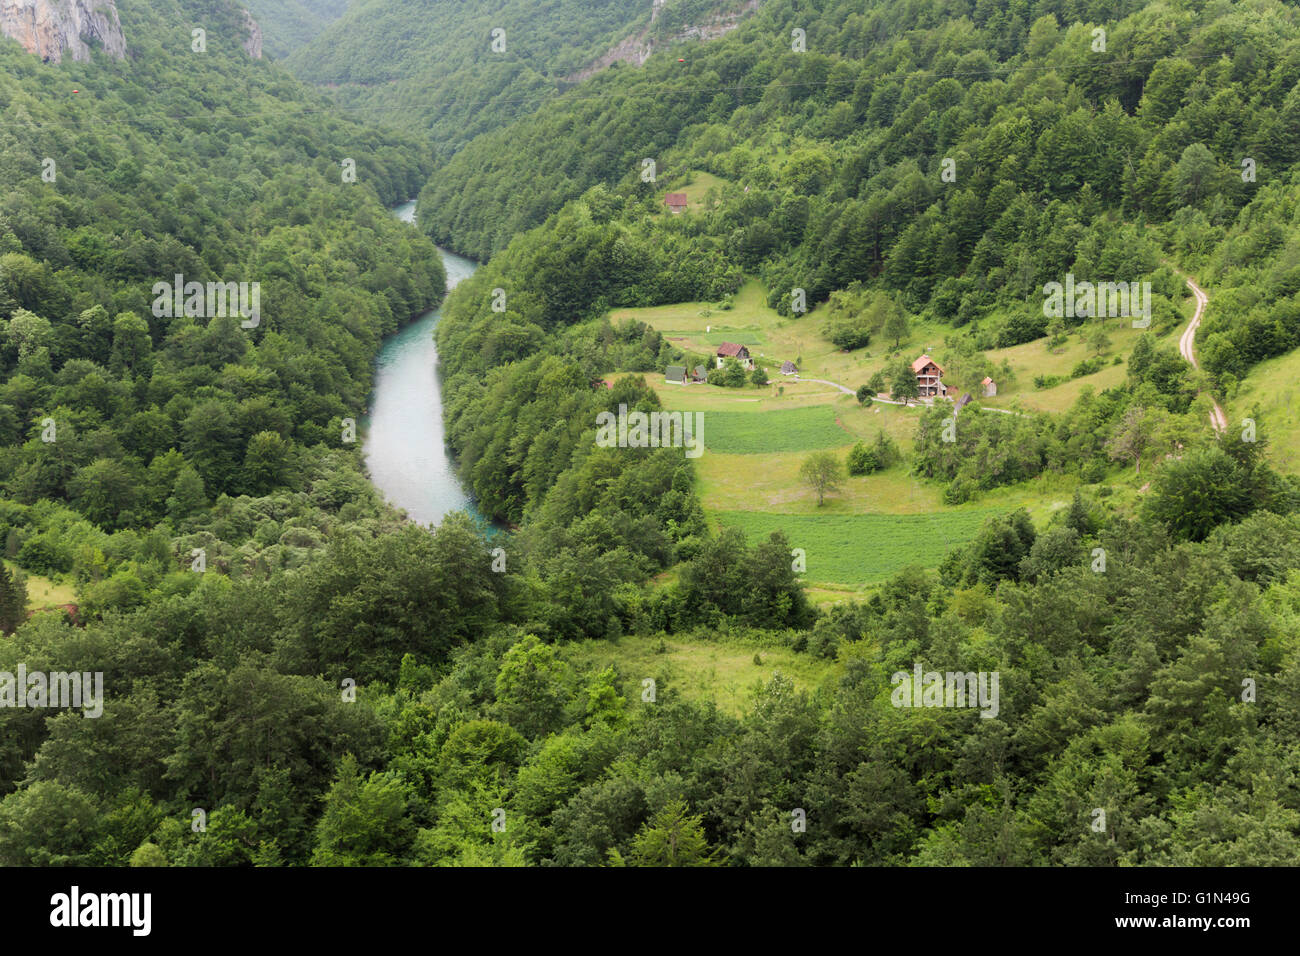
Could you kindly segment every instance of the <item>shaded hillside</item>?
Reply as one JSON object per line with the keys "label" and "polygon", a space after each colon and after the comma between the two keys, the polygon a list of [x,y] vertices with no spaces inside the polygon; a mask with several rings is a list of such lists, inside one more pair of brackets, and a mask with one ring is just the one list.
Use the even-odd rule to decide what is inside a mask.
{"label": "shaded hillside", "polygon": [[[1201,278],[1244,290],[1210,315],[1202,347],[1209,372],[1239,376],[1251,362],[1300,345],[1292,251],[1300,238],[1284,211],[1294,186],[1295,138],[1300,132],[1300,26],[1294,6],[1267,2],[1223,5],[1199,13],[1181,4],[1097,3],[1093,22],[1065,20],[1056,2],[1033,3],[1029,20],[980,5],[948,20],[922,4],[770,1],[730,35],[694,50],[687,64],[656,54],[641,69],[611,68],[523,121],[475,140],[436,172],[421,196],[420,223],[434,237],[482,260],[595,185],[614,191],[629,226],[661,210],[663,193],[699,169],[725,181],[712,206],[689,216],[689,232],[717,240],[732,264],[762,275],[775,307],[790,315],[793,289],[804,289],[810,306],[858,281],[896,294],[907,307],[962,327],[990,317],[982,339],[1005,347],[1045,335],[1041,287],[1068,276],[1153,281],[1156,323],[1174,321],[1169,299],[1181,295],[1182,282],[1158,265],[1170,253],[1189,267],[1215,269]],[[805,30],[808,52],[794,52],[788,37]],[[656,181],[643,180],[646,159],[655,160]]]}
{"label": "shaded hillside", "polygon": [[634,36],[655,42],[667,41],[659,26],[672,23],[684,28],[687,16],[709,17],[714,10],[742,6],[729,0],[651,0],[490,0],[472,5],[414,0],[367,0],[353,5],[344,16],[314,41],[293,54],[287,64],[301,79],[328,88],[341,105],[372,120],[431,135],[436,154],[446,157],[479,134],[535,111],[618,45]]}
{"label": "shaded hillside", "polygon": [[252,13],[263,31],[265,52],[277,58],[284,58],[319,35],[332,23],[342,17],[350,0],[247,0],[243,5]]}

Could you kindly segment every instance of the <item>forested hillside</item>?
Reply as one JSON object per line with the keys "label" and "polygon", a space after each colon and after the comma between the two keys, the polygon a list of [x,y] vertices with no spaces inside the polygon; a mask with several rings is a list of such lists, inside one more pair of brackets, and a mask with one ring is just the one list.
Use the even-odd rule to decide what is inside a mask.
{"label": "forested hillside", "polygon": [[[995,313],[991,340],[1010,345],[1045,334],[1040,288],[1067,275],[1156,279],[1156,324],[1173,319],[1168,302],[1182,284],[1158,266],[1169,257],[1217,286],[1226,307],[1212,311],[1203,345],[1207,370],[1229,385],[1257,360],[1300,346],[1294,263],[1295,139],[1300,135],[1300,29],[1295,8],[1275,1],[1218,5],[1124,2],[943,5],[770,0],[727,39],[692,49],[687,64],[656,56],[642,70],[608,71],[527,120],[480,138],[437,172],[421,195],[420,221],[431,237],[484,259],[596,184],[616,190],[631,226],[661,208],[662,193],[699,169],[722,178],[717,210],[692,217],[689,229],[720,242],[729,260],[762,276],[773,306],[790,315],[793,288],[805,289],[810,306],[858,280],[895,294],[906,307],[960,327]],[[804,30],[807,53],[792,52],[790,35]],[[656,180],[643,180],[645,158],[655,160]]]}
{"label": "forested hillside", "polygon": [[[0,706],[0,863],[7,865],[1286,865],[1300,860],[1300,638],[1300,488],[1274,465],[1270,420],[1214,432],[1204,412],[1260,361],[1297,345],[1294,123],[1300,116],[1300,29],[1295,8],[1269,0],[1219,4],[769,1],[727,37],[607,70],[557,98],[552,80],[633,23],[632,6],[469,4],[421,49],[389,47],[410,23],[351,11],[294,62],[347,30],[365,39],[357,81],[400,63],[395,106],[427,111],[436,145],[356,124],[385,105],[359,82],[337,108],[271,63],[243,54],[240,9],[221,0],[148,0],[121,10],[130,58],[54,67],[0,44],[0,670],[102,672],[103,715]],[[1039,290],[1068,273],[1153,282],[1153,324],[1127,334],[1111,385],[1051,412],[916,409],[905,454],[883,435],[872,454],[955,509],[982,497],[1005,505],[1047,481],[1060,508],[1001,507],[962,542],[923,527],[934,563],[909,566],[853,598],[811,601],[799,554],[818,550],[796,535],[726,525],[704,505],[702,469],[678,448],[607,447],[595,441],[601,413],[664,410],[663,368],[702,360],[674,336],[614,310],[687,302],[706,330],[759,281],[786,332],[824,323],[848,359],[899,360],[895,317],[926,328],[980,381],[992,350],[1086,335],[1091,315],[1049,324]],[[490,261],[449,296],[438,332],[449,438],[480,511],[504,525],[494,538],[458,513],[431,530],[403,522],[366,480],[351,425],[363,421],[379,339],[442,297],[445,278],[431,241],[385,211],[424,184],[419,220],[432,238]],[[258,319],[157,314],[153,287],[174,277],[261,284]],[[963,706],[899,703],[899,674],[996,675],[994,698]],[[1182,271],[1213,289],[1194,371],[1170,342],[1187,318]],[[455,37],[488,47],[493,18],[505,14],[512,61],[486,72]],[[37,586],[72,589],[75,614],[24,607]],[[777,389],[741,375],[733,393],[747,400]],[[664,191],[691,189],[687,212],[664,212]],[[881,389],[834,396],[844,417]],[[191,52],[195,18],[207,24],[208,53]],[[818,315],[791,314],[797,287]],[[468,145],[435,169],[431,150]]]}
{"label": "forested hillside", "polygon": [[285,57],[320,34],[332,23],[342,17],[348,6],[348,0],[247,0],[245,5],[256,19],[263,32],[266,52],[277,58]]}
{"label": "forested hillside", "polygon": [[[646,594],[616,589],[617,632],[679,634],[678,640],[747,641],[835,660],[835,675],[808,696],[785,678],[768,682],[737,725],[681,700],[676,711],[636,704],[629,735],[696,741],[691,759],[632,745],[636,770],[583,776],[539,811],[525,762],[513,790],[528,819],[549,818],[524,859],[600,860],[573,850],[574,828],[600,827],[610,859],[645,858],[667,831],[699,836],[692,862],[984,864],[1293,862],[1298,804],[1278,787],[1299,756],[1282,731],[1288,720],[1251,691],[1296,665],[1296,642],[1285,636],[1297,566],[1296,486],[1268,466],[1268,422],[1216,438],[1197,392],[1233,389],[1224,339],[1249,335],[1256,357],[1293,348],[1289,203],[1297,188],[1283,130],[1300,103],[1293,91],[1300,47],[1294,10],[1279,4],[1101,6],[1084,12],[1107,31],[1106,53],[1093,51],[1094,25],[1054,5],[948,7],[770,3],[731,37],[693,51],[686,66],[663,56],[639,71],[608,71],[531,118],[477,140],[438,170],[421,196],[421,221],[434,237],[492,261],[453,295],[438,336],[447,368],[451,440],[482,506],[563,541],[560,521],[584,513],[607,457],[572,425],[580,381],[625,370],[653,372],[682,359],[680,348],[646,323],[608,321],[609,310],[685,301],[711,303],[722,321],[746,273],[760,275],[775,307],[791,319],[791,290],[805,289],[810,306],[836,292],[843,321],[868,322],[870,297],[883,295],[914,322],[941,328],[974,369],[983,350],[1090,333],[1084,314],[1050,329],[1040,289],[1068,274],[1152,281],[1153,320],[1127,359],[1119,387],[1089,391],[1060,416],[962,415],[954,440],[944,434],[952,415],[936,408],[919,421],[909,468],[924,480],[945,482],[950,504],[1050,474],[1081,482],[1072,506],[1036,526],[1022,510],[990,521],[935,572],[905,570],[864,604],[833,607],[808,628],[801,608],[748,600],[747,583],[760,579],[739,533],[676,535],[674,578]],[[1004,709],[993,723],[968,712],[921,718],[892,701],[889,674],[914,667],[1002,673]],[[1202,377],[1164,341],[1179,322],[1185,290],[1177,269],[1192,269],[1227,301],[1205,321]],[[612,507],[587,540],[592,565],[627,548]],[[1161,462],[1135,501],[1113,499],[1116,460],[1149,469]],[[686,216],[665,215],[662,194],[706,176],[712,184]],[[629,377],[586,401],[588,419],[627,400]],[[575,725],[543,749],[590,746],[594,728]],[[820,822],[801,839],[789,827],[796,807]],[[789,50],[792,29],[806,30],[808,53]],[[779,537],[761,546],[775,554],[804,540]],[[685,735],[681,722],[721,720]],[[943,179],[944,158],[955,159],[956,180]]]}
{"label": "forested hillside", "polygon": [[552,0],[480,0],[474,3],[424,2],[417,0],[367,0],[353,4],[342,18],[287,61],[298,77],[324,87],[352,114],[428,136],[436,156],[445,158],[478,135],[533,113],[573,82],[566,78],[586,68],[620,42],[637,34],[666,39],[667,31],[743,5],[737,0]]}

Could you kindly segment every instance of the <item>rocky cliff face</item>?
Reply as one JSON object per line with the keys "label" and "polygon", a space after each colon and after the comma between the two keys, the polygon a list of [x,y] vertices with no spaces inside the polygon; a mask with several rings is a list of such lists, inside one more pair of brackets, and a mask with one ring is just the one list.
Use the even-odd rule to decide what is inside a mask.
{"label": "rocky cliff face", "polygon": [[[667,0],[652,0],[651,24],[639,32],[626,38],[589,66],[564,78],[567,83],[580,82],[618,62],[641,66],[656,49],[656,41],[650,34],[651,29],[658,19]],[[742,7],[733,13],[716,14],[706,23],[686,27],[667,40],[669,44],[690,40],[712,40],[724,35],[737,27],[743,18],[758,8],[762,0],[746,0]]]}
{"label": "rocky cliff face", "polygon": [[53,62],[59,62],[66,51],[75,60],[89,60],[92,43],[97,45],[106,53],[119,59],[125,57],[125,43],[114,0],[0,0],[0,33],[16,40],[29,52]]}
{"label": "rocky cliff face", "polygon": [[244,8],[243,12],[245,19],[244,25],[248,32],[248,37],[243,44],[244,49],[252,59],[261,59],[263,50],[263,34],[260,26],[254,19],[248,10]]}

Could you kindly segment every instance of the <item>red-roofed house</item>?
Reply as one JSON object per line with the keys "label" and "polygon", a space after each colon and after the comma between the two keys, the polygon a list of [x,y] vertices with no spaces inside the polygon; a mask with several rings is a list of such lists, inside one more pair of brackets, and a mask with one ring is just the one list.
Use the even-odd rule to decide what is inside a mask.
{"label": "red-roofed house", "polygon": [[686,193],[669,193],[665,195],[664,204],[668,206],[670,211],[674,214],[680,214],[687,208],[688,200]]}
{"label": "red-roofed house", "polygon": [[753,369],[753,363],[747,348],[743,345],[723,342],[717,349],[716,358],[718,368],[724,367],[726,358],[735,358],[747,369]]}
{"label": "red-roofed house", "polygon": [[942,368],[928,355],[923,355],[911,364],[912,369],[917,376],[919,396],[923,398],[937,396],[945,396],[948,388],[941,382]]}

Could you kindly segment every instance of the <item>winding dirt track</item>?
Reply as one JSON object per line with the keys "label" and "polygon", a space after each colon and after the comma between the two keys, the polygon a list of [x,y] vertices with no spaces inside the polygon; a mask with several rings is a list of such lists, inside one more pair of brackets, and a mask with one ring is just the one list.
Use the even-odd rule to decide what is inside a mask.
{"label": "winding dirt track", "polygon": [[[1200,324],[1201,318],[1208,303],[1208,296],[1192,279],[1187,278],[1186,283],[1195,296],[1197,304],[1194,316],[1179,340],[1179,349],[1183,358],[1195,368],[1199,368],[1194,352],[1195,333]],[[1227,427],[1226,415],[1220,405],[1212,399],[1212,407],[1210,413],[1211,423],[1216,432],[1221,433],[1226,431]]]}

